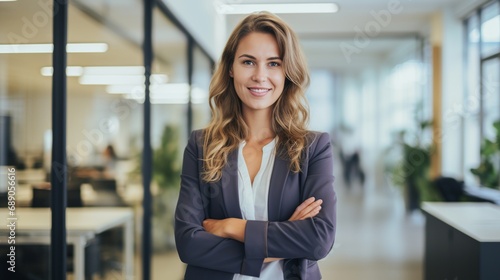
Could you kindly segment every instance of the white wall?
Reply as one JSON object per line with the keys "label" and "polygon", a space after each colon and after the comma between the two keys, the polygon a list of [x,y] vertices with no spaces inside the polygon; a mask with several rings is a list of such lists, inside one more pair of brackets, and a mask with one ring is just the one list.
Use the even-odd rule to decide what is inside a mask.
{"label": "white wall", "polygon": [[463,178],[462,161],[462,129],[459,109],[463,107],[463,85],[464,87],[463,78],[463,29],[462,20],[458,18],[452,8],[447,8],[442,11],[442,25],[443,29],[442,48],[442,142],[442,175]]}
{"label": "white wall", "polygon": [[310,72],[311,82],[306,94],[310,108],[310,121],[309,128],[312,130],[330,132],[332,131],[334,123],[334,106],[333,102],[334,86],[333,76],[331,72],[327,70],[321,70],[317,69]]}
{"label": "white wall", "polygon": [[199,43],[211,54],[212,58],[218,58],[220,51],[220,40],[225,40],[225,17],[216,13],[213,1],[187,0],[162,0],[172,11],[181,22]]}

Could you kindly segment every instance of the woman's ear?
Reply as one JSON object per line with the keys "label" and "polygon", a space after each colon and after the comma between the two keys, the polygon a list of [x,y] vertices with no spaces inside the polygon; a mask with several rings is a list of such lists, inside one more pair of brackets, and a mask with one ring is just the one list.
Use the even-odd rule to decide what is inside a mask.
{"label": "woman's ear", "polygon": [[232,67],[229,71],[229,75],[232,79],[233,78],[233,74]]}

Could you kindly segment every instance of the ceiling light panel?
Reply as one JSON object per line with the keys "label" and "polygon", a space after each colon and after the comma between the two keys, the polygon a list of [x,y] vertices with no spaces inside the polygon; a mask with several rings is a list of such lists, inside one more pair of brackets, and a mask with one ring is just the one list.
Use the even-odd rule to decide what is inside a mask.
{"label": "ceiling light panel", "polygon": [[247,14],[260,11],[267,11],[278,14],[291,14],[298,13],[302,14],[307,13],[336,13],[339,9],[338,5],[334,3],[291,3],[289,4],[219,4],[217,7],[217,12],[221,14]]}

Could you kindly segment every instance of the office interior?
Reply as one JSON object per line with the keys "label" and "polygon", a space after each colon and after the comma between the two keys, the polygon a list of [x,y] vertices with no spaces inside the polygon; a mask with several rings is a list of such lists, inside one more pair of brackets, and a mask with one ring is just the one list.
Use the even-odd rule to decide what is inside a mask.
{"label": "office interior", "polygon": [[[466,202],[500,204],[500,24],[500,0],[425,0],[421,1],[375,0],[316,1],[333,5],[335,12],[307,13],[303,10],[279,14],[297,32],[309,65],[311,81],[307,94],[310,110],[310,129],[329,132],[334,150],[338,214],[336,242],[330,254],[319,262],[324,279],[426,279],[425,256],[426,213],[421,208],[424,202]],[[67,227],[79,228],[81,213],[103,220],[105,229],[86,239],[83,249],[72,243],[68,247],[68,279],[110,279],[142,279],[143,188],[141,170],[144,126],[143,0],[70,0],[68,4],[67,91],[67,129],[68,199]],[[152,195],[152,279],[182,279],[184,266],[177,256],[173,234],[173,215],[179,189],[182,154],[191,130],[203,128],[210,119],[208,92],[211,75],[230,32],[245,15],[237,10],[244,4],[253,4],[261,11],[271,4],[294,5],[305,1],[285,0],[229,0],[215,1],[187,0],[156,0],[153,10],[153,58],[150,92],[151,99]],[[20,231],[31,212],[40,215],[38,222],[50,226],[49,206],[52,141],[52,66],[53,18],[52,1],[0,1],[0,141],[2,211],[7,211],[8,173],[14,167],[16,180],[15,199]],[[48,279],[49,246],[32,235],[18,237],[16,276],[20,279]],[[4,238],[0,244],[2,261],[9,249]],[[459,195],[450,194],[449,185],[459,186]],[[489,217],[496,222],[495,232],[499,232],[500,216]],[[444,187],[438,185],[442,177],[447,182]]]}

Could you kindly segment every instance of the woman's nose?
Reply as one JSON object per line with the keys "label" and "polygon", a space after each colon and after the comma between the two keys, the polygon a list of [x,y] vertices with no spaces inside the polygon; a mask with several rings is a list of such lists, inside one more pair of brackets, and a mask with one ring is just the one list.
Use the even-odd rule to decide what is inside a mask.
{"label": "woman's nose", "polygon": [[255,70],[253,77],[252,77],[254,81],[259,82],[265,82],[267,79],[267,69],[264,68],[266,67],[256,67]]}

